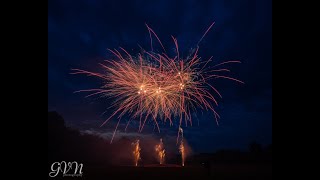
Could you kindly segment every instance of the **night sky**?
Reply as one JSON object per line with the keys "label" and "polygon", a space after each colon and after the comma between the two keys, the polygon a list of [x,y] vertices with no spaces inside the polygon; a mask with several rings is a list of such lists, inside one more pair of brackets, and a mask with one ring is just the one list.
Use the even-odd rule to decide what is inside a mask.
{"label": "night sky", "polygon": [[[247,149],[249,143],[255,141],[264,145],[272,144],[272,31],[271,0],[230,0],[210,1],[188,0],[179,1],[163,0],[134,0],[130,1],[114,0],[79,0],[75,1],[57,0],[49,0],[48,13],[48,110],[60,113],[64,118],[67,125],[85,132],[98,134],[104,137],[110,137],[117,121],[115,119],[104,126],[100,128],[101,123],[112,113],[113,109],[109,109],[106,114],[102,114],[110,104],[110,100],[91,98],[84,98],[86,94],[73,92],[81,89],[94,88],[100,87],[101,83],[98,79],[81,75],[70,75],[71,68],[76,68],[97,71],[101,70],[99,64],[112,55],[106,50],[122,46],[134,55],[139,52],[139,45],[150,51],[150,43],[148,31],[145,25],[146,22],[158,35],[167,49],[173,51],[174,45],[170,35],[177,37],[182,56],[186,57],[190,48],[194,48],[200,38],[214,20],[215,24],[200,44],[199,54],[204,60],[213,55],[213,64],[231,60],[240,60],[242,64],[230,64],[231,75],[245,82],[245,85],[222,79],[217,81],[213,84],[221,93],[224,98],[218,99],[219,105],[216,110],[221,115],[220,126],[216,125],[214,117],[212,113],[200,110],[193,114],[194,127],[184,127],[185,137],[194,152],[211,152],[223,148],[230,148]],[[116,136],[145,136],[162,137],[174,139],[177,131],[177,126],[171,127],[163,125],[160,135],[150,123],[142,134],[138,134],[134,124],[128,128],[127,133],[123,132],[126,119],[124,119]]]}

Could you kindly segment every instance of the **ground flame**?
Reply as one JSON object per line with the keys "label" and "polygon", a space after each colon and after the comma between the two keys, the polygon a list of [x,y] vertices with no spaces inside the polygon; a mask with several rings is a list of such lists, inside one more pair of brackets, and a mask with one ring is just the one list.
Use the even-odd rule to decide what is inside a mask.
{"label": "ground flame", "polygon": [[180,146],[179,147],[179,151],[181,155],[182,165],[183,166],[184,166],[185,158],[185,150],[184,146],[183,141],[182,139]]}
{"label": "ground flame", "polygon": [[135,166],[138,166],[138,161],[141,160],[140,153],[141,148],[140,147],[139,140],[137,140],[131,144],[135,147],[134,148],[133,154],[134,158]]}
{"label": "ground flame", "polygon": [[155,148],[159,161],[160,164],[164,164],[165,156],[165,151],[162,139],[160,139],[160,143],[158,145],[157,144]]}

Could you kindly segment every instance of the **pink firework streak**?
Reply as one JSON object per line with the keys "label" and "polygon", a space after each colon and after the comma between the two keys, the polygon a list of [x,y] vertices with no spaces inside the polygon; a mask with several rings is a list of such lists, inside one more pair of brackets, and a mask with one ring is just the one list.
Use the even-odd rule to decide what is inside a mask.
{"label": "pink firework streak", "polygon": [[[153,29],[146,25],[149,32],[151,44],[151,51],[143,50],[135,56],[130,55],[124,48],[114,49],[115,50],[107,49],[117,58],[113,60],[105,60],[104,64],[99,64],[106,73],[93,72],[79,69],[72,69],[72,74],[83,74],[96,77],[103,81],[103,87],[92,89],[80,90],[75,92],[91,92],[85,97],[97,96],[115,99],[111,107],[115,109],[111,116],[103,122],[101,126],[105,124],[111,119],[115,117],[118,119],[111,141],[112,142],[122,116],[127,113],[130,117],[126,130],[131,120],[139,120],[139,133],[143,130],[145,124],[148,119],[152,119],[159,132],[160,132],[159,121],[169,122],[172,127],[174,118],[179,119],[179,129],[184,121],[186,127],[189,123],[192,127],[192,118],[191,113],[198,108],[213,112],[217,125],[219,125],[218,120],[220,116],[215,110],[214,106],[219,106],[216,97],[222,98],[221,94],[213,85],[209,83],[211,79],[216,79],[218,78],[230,80],[243,84],[243,82],[234,78],[223,74],[231,71],[224,66],[233,63],[242,63],[239,61],[228,61],[217,64],[211,67],[207,67],[208,63],[212,61],[212,57],[205,61],[201,61],[201,58],[198,56],[199,46],[185,58],[181,58],[179,52],[178,40],[172,36],[173,41],[175,45],[176,55],[173,57],[169,57],[160,39]],[[157,41],[162,47],[164,52],[160,53],[153,52],[153,45],[152,36],[156,37]],[[198,42],[198,45],[214,24],[213,22]]]}

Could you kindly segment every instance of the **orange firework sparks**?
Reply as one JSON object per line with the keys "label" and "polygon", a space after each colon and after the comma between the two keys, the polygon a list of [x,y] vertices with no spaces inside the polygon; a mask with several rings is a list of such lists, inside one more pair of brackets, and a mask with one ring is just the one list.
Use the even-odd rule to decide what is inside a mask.
{"label": "orange firework sparks", "polygon": [[139,140],[137,140],[133,143],[131,144],[134,146],[134,150],[133,153],[135,166],[138,166],[138,161],[141,160],[140,153],[141,148],[140,147]]}
{"label": "orange firework sparks", "polygon": [[161,137],[160,142],[159,144],[155,146],[155,148],[159,161],[160,164],[164,164],[165,156],[165,151],[162,139]]}
{"label": "orange firework sparks", "polygon": [[[191,112],[199,108],[212,111],[217,124],[220,117],[214,108],[218,103],[215,96],[210,92],[212,91],[221,98],[222,97],[218,90],[210,83],[212,79],[226,79],[244,83],[239,80],[220,73],[231,72],[222,66],[231,63],[240,63],[240,61],[228,61],[217,64],[211,67],[207,67],[208,63],[212,61],[212,57],[206,61],[202,61],[198,55],[199,47],[195,49],[185,58],[180,58],[178,43],[176,38],[172,37],[175,45],[176,55],[171,57],[165,53],[166,51],[156,33],[147,25],[150,36],[154,35],[163,48],[164,53],[150,52],[143,50],[136,56],[132,56],[124,49],[120,47],[119,49],[109,50],[116,58],[115,60],[105,60],[105,64],[100,63],[101,67],[106,72],[102,73],[92,72],[79,69],[72,69],[72,74],[84,74],[100,78],[104,83],[101,88],[81,90],[76,92],[92,92],[87,97],[98,95],[115,99],[112,105],[115,109],[111,116],[103,122],[101,126],[108,122],[113,117],[117,116],[118,120],[116,127],[111,140],[112,141],[122,116],[126,114],[130,115],[131,119],[139,119],[139,132],[141,132],[147,120],[151,118],[160,133],[158,121],[169,122],[171,127],[173,118],[179,119],[179,128],[184,120],[186,127],[188,123],[192,126],[192,121]],[[205,36],[214,23],[213,22],[200,40]],[[152,46],[152,37],[151,39],[151,48]],[[127,127],[130,121],[128,121]]]}
{"label": "orange firework sparks", "polygon": [[184,166],[185,160],[185,150],[183,142],[183,141],[182,139],[180,146],[179,147],[179,151],[181,155],[182,165],[183,166]]}

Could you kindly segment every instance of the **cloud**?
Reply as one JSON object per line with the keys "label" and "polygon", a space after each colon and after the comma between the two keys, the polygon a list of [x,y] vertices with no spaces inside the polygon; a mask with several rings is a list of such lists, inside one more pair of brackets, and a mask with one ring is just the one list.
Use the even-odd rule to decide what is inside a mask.
{"label": "cloud", "polygon": [[[124,132],[118,129],[115,135],[115,140],[121,139],[122,137],[126,137],[132,139],[145,139],[153,137],[152,134],[146,134],[131,132]],[[92,129],[88,130],[81,130],[80,132],[83,134],[87,134],[96,135],[103,138],[107,140],[111,140],[112,136],[113,136],[113,132],[112,131],[106,132],[101,131]]]}

